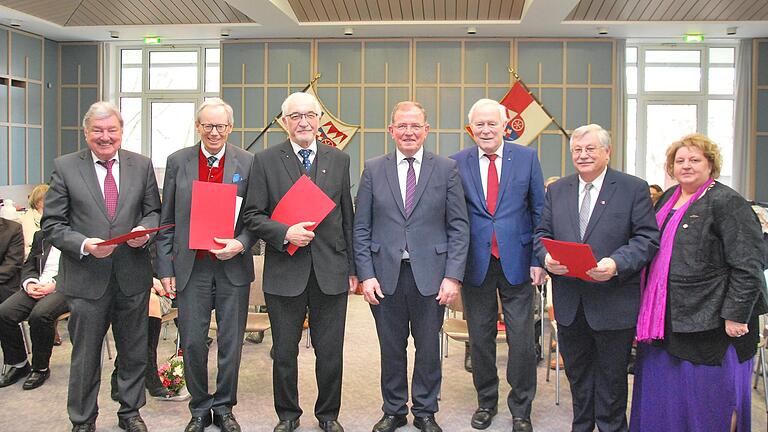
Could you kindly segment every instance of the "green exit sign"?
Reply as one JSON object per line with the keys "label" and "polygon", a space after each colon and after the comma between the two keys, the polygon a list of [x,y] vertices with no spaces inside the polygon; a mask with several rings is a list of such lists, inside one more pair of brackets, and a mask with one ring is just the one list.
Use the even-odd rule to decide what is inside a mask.
{"label": "green exit sign", "polygon": [[159,37],[146,37],[142,39],[145,44],[157,45],[161,43],[161,41]]}

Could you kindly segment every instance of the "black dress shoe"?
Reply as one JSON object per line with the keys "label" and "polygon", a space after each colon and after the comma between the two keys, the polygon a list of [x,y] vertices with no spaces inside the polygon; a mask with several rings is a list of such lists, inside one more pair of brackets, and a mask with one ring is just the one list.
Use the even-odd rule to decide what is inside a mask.
{"label": "black dress shoe", "polygon": [[25,390],[31,390],[39,387],[49,378],[50,374],[50,369],[46,369],[45,371],[40,371],[33,370],[26,379],[21,387]]}
{"label": "black dress shoe", "polygon": [[184,432],[203,432],[206,427],[212,425],[212,419],[210,414],[206,415],[197,417],[193,416],[185,428]]}
{"label": "black dress shoe", "polygon": [[384,414],[382,418],[373,426],[372,432],[393,432],[398,428],[407,425],[407,419],[405,415],[392,415]]}
{"label": "black dress shoe", "polygon": [[492,408],[478,408],[473,415],[471,420],[471,424],[472,428],[477,429],[486,429],[491,425],[493,417],[497,414],[497,406]]}
{"label": "black dress shoe", "polygon": [[529,419],[525,419],[518,417],[513,417],[513,427],[512,432],[533,432],[533,428],[531,423]]}
{"label": "black dress shoe", "polygon": [[300,423],[300,419],[295,419],[293,420],[282,420],[277,424],[273,430],[273,432],[292,432],[299,427]]}
{"label": "black dress shoe", "polygon": [[320,428],[325,432],[344,432],[344,429],[340,423],[336,420],[329,420],[327,421],[320,421],[319,424]]}
{"label": "black dress shoe", "polygon": [[95,432],[96,430],[95,426],[95,422],[91,422],[83,424],[73,425],[72,430],[72,432]]}
{"label": "black dress shoe", "polygon": [[213,415],[213,424],[219,427],[222,432],[241,432],[241,428],[239,424],[236,420],[233,414],[231,413],[225,413],[220,415],[216,414]]}
{"label": "black dress shoe", "polygon": [[437,423],[433,415],[421,417],[415,417],[413,423],[416,428],[424,432],[442,432],[441,427]]}
{"label": "black dress shoe", "polygon": [[11,366],[0,378],[0,388],[9,386],[15,383],[29,375],[31,371],[30,363],[25,363],[24,366],[20,367]]}
{"label": "black dress shoe", "polygon": [[147,426],[143,420],[140,415],[138,415],[125,419],[119,419],[118,426],[122,429],[128,432],[148,432]]}

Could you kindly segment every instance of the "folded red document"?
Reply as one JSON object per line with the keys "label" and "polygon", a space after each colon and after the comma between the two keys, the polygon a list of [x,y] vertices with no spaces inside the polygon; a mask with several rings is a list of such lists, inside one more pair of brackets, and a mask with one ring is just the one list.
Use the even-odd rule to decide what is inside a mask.
{"label": "folded red document", "polygon": [[101,246],[115,245],[120,244],[132,239],[140,237],[144,235],[148,234],[172,227],[175,225],[173,224],[169,224],[160,227],[148,229],[133,231],[101,242],[96,245]]}
{"label": "folded red document", "polygon": [[189,249],[207,250],[218,249],[224,246],[214,241],[214,237],[226,239],[231,239],[234,235],[234,222],[236,217],[237,185],[197,181],[193,181],[190,218]]}
{"label": "folded red document", "polygon": [[542,243],[552,258],[560,262],[560,264],[565,266],[569,269],[565,276],[575,277],[587,281],[593,282],[596,281],[586,274],[587,271],[596,267],[597,263],[589,244],[560,241],[547,238],[541,238]]}
{"label": "folded red document", "polygon": [[[334,201],[330,198],[306,175],[302,175],[300,179],[287,191],[275,208],[272,214],[271,219],[290,226],[300,222],[315,222],[315,225],[305,228],[311,231],[315,229],[333,209],[336,205]],[[299,247],[289,243],[287,251],[292,256]]]}

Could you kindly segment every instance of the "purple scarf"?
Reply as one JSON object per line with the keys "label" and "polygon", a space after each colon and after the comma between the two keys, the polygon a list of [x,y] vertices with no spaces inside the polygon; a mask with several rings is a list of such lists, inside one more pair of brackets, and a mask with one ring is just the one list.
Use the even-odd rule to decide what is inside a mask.
{"label": "purple scarf", "polygon": [[[662,232],[659,251],[644,272],[644,280],[637,326],[637,341],[642,342],[648,342],[652,340],[664,340],[664,324],[667,295],[667,284],[672,250],[674,246],[674,238],[679,224],[689,206],[699,198],[714,181],[711,177],[707,182],[700,186],[684,205],[677,209]],[[681,194],[681,187],[676,185],[676,189],[669,200],[665,203],[656,215],[657,225],[661,227]]]}

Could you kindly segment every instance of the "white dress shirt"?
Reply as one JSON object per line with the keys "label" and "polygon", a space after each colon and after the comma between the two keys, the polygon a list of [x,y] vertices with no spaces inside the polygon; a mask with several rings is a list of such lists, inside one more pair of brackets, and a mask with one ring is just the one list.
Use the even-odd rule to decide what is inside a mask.
{"label": "white dress shirt", "polygon": [[[103,197],[104,191],[104,181],[106,177],[107,173],[107,168],[98,163],[98,162],[102,161],[92,152],[91,153],[99,186],[101,190]],[[111,159],[116,160],[112,167],[112,174],[115,181],[118,192],[119,194],[120,180],[120,168],[119,153],[116,153]]]}
{"label": "white dress shirt", "polygon": [[45,261],[44,266],[38,278],[28,278],[22,282],[22,286],[25,292],[29,283],[46,284],[52,282],[58,273],[60,252],[57,248],[52,246]]}
{"label": "white dress shirt", "polygon": [[[488,170],[490,163],[490,159],[484,155],[487,154],[478,146],[478,153],[480,173],[484,196],[487,198]],[[497,176],[498,176],[497,180],[500,184],[502,165],[504,144],[502,143],[494,153],[498,156],[494,162],[496,167]]]}
{"label": "white dress shirt", "polygon": [[[309,156],[310,162],[310,166],[314,161],[315,157],[317,153],[317,144],[315,140],[306,148],[311,151]],[[295,143],[291,140],[291,145],[295,154],[299,161],[303,167],[303,158],[298,152],[304,148]]]}
{"label": "white dress shirt", "polygon": [[[607,166],[600,175],[591,182],[592,186],[592,190],[590,192],[590,209],[589,213],[590,219],[593,212],[607,171]],[[583,201],[585,194],[585,187],[587,183],[579,175],[579,197],[578,202],[577,213],[581,208],[581,204]]]}
{"label": "white dress shirt", "polygon": [[[406,156],[396,149],[396,157],[398,178],[402,201],[405,205],[405,201],[407,173],[409,165],[408,161],[405,160]],[[417,185],[420,173],[420,168],[424,151],[422,146],[414,155],[413,167],[415,172],[416,181]]]}
{"label": "white dress shirt", "polygon": [[206,159],[211,156],[215,156],[217,158],[212,167],[218,167],[221,160],[224,156],[226,148],[226,145],[222,146],[222,148],[219,152],[215,154],[211,154],[205,147],[201,142],[200,147],[203,154]]}

